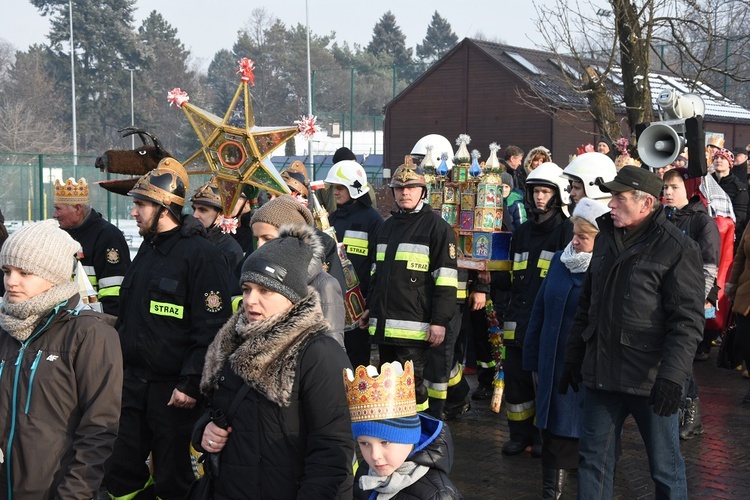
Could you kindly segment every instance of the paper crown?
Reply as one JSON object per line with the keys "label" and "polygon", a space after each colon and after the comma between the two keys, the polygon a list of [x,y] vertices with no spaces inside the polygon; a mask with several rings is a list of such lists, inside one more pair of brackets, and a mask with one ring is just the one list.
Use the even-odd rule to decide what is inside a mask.
{"label": "paper crown", "polygon": [[412,361],[406,361],[404,366],[397,362],[383,364],[379,376],[376,367],[372,366],[365,367],[361,365],[353,372],[348,368],[344,370],[344,382],[352,423],[408,417],[417,415],[416,405],[415,382]]}
{"label": "paper crown", "polygon": [[85,178],[80,178],[77,183],[72,177],[66,180],[63,185],[59,179],[55,180],[54,189],[54,204],[62,204],[73,205],[80,204],[84,205],[89,204],[89,187]]}

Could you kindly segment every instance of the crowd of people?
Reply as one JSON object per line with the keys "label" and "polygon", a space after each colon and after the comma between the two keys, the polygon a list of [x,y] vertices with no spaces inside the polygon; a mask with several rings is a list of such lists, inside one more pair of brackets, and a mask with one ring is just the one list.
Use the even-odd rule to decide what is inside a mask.
{"label": "crowd of people", "polygon": [[[455,231],[428,202],[429,179],[420,164],[437,164],[442,153],[454,157],[449,140],[432,133],[419,141],[388,182],[394,211],[382,218],[364,169],[346,147],[337,151],[323,191],[312,192],[304,165],[295,165],[282,174],[291,194],[277,196],[246,188],[239,192],[231,214],[226,214],[215,180],[190,191],[189,177],[179,161],[166,157],[128,191],[142,244],[132,261],[123,234],[91,207],[86,179],[55,182],[53,219],[27,224],[9,236],[0,224],[0,255],[4,290],[0,315],[0,408],[6,416],[0,432],[0,488],[2,498],[93,498],[106,491],[111,499],[182,499],[208,484],[211,498],[263,498],[462,499],[449,476],[454,456],[449,422],[469,410],[472,400],[490,399],[502,366],[509,436],[501,453],[539,457],[543,498],[561,498],[570,472],[577,470],[579,498],[611,498],[624,420],[632,415],[645,444],[657,498],[687,498],[687,485],[679,441],[704,433],[693,361],[702,361],[727,329],[736,329],[736,347],[747,368],[750,356],[750,238],[744,229],[748,202],[748,152],[708,141],[709,175],[694,178],[685,155],[661,170],[618,164],[612,142],[605,138],[561,169],[547,147],[506,147],[502,160],[503,231],[511,233],[509,271],[462,270]],[[495,358],[488,333],[493,314],[503,333],[503,359]],[[477,366],[477,386],[472,393],[464,376],[466,361]],[[352,306],[352,271],[364,304]],[[750,408],[750,390],[742,403]]]}

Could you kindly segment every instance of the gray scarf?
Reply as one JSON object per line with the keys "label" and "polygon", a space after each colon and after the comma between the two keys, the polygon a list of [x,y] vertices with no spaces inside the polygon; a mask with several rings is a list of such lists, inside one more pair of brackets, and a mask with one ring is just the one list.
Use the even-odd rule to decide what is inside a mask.
{"label": "gray scarf", "polygon": [[40,320],[48,315],[54,307],[68,300],[79,291],[78,286],[74,281],[61,285],[57,285],[42,293],[23,301],[12,304],[8,301],[7,291],[3,298],[3,302],[0,308],[0,326],[13,337],[22,342],[28,339],[34,332]]}
{"label": "gray scarf", "polygon": [[371,468],[367,476],[360,477],[359,483],[362,490],[376,490],[378,493],[377,500],[387,500],[393,497],[404,489],[415,483],[424,476],[428,472],[430,468],[410,461],[406,461],[390,475],[385,477],[379,476],[375,470]]}
{"label": "gray scarf", "polygon": [[576,253],[572,246],[572,242],[566,246],[561,255],[560,260],[567,268],[572,273],[582,273],[587,271],[593,253],[581,252]]}

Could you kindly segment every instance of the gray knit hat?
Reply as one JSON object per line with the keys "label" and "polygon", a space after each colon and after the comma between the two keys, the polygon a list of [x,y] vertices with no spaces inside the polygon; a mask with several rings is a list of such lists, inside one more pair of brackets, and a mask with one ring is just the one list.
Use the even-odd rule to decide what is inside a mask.
{"label": "gray knit hat", "polygon": [[295,198],[293,196],[285,194],[278,197],[264,204],[254,212],[251,221],[251,225],[257,222],[262,222],[267,223],[277,228],[286,224],[302,224],[313,225],[314,221],[312,213]]}
{"label": "gray knit hat", "polygon": [[293,303],[297,303],[307,295],[308,279],[308,266],[313,258],[313,248],[307,244],[300,237],[281,235],[280,237],[272,239],[250,254],[243,264],[239,283],[250,282],[260,285],[269,290],[282,294]]}
{"label": "gray knit hat", "polygon": [[514,184],[512,175],[507,172],[502,172],[501,175],[501,180],[502,184],[508,185],[512,190],[514,188]]}
{"label": "gray knit hat", "polygon": [[81,247],[68,233],[59,228],[58,222],[54,218],[29,224],[14,232],[6,241],[0,251],[0,265],[7,265],[16,267],[45,279],[56,285],[62,285],[71,281],[76,263],[76,255]]}

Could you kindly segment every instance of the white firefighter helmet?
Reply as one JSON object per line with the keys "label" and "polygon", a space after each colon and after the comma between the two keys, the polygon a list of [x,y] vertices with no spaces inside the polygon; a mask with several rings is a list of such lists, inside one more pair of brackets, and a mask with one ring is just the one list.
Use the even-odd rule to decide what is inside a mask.
{"label": "white firefighter helmet", "polygon": [[352,199],[357,199],[369,192],[370,188],[364,168],[358,162],[351,160],[343,160],[334,164],[329,171],[324,182],[331,184],[338,184],[343,185],[347,188]]}
{"label": "white firefighter helmet", "polygon": [[570,198],[566,188],[568,184],[567,180],[562,177],[563,170],[556,164],[552,162],[545,162],[529,173],[526,182],[526,196],[533,207],[533,186],[546,186],[557,190],[557,195],[560,203],[564,206],[570,204]]}
{"label": "white firefighter helmet", "polygon": [[617,173],[616,167],[611,158],[604,154],[597,152],[588,152],[577,156],[563,171],[563,178],[582,182],[587,197],[594,199],[606,199],[611,198],[611,194],[602,192],[599,187],[600,182],[609,182],[613,180]]}
{"label": "white firefighter helmet", "polygon": [[421,138],[414,146],[410,154],[413,156],[419,156],[423,159],[427,154],[428,146],[431,146],[431,157],[434,167],[437,168],[441,161],[441,154],[447,153],[447,167],[452,170],[453,164],[454,151],[450,141],[442,135],[436,134],[430,134]]}

